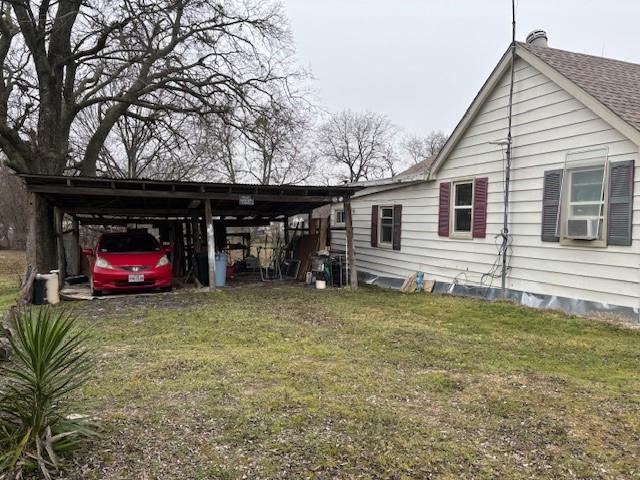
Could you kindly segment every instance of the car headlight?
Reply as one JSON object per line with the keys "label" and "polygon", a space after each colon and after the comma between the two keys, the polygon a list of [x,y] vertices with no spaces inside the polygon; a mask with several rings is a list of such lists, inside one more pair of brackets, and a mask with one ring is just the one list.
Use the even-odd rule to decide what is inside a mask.
{"label": "car headlight", "polygon": [[107,260],[102,257],[97,257],[95,266],[96,265],[98,267],[108,269],[113,269],[113,267]]}
{"label": "car headlight", "polygon": [[158,261],[156,265],[156,267],[161,267],[169,264],[170,262],[167,256],[165,255],[163,255]]}

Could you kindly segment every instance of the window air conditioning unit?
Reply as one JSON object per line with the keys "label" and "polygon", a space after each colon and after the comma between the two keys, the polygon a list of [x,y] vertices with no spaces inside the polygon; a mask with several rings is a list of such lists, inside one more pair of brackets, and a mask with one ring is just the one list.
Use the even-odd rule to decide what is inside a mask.
{"label": "window air conditioning unit", "polygon": [[567,237],[572,239],[583,240],[594,240],[598,238],[598,234],[599,218],[588,218],[584,219],[568,219],[567,226]]}

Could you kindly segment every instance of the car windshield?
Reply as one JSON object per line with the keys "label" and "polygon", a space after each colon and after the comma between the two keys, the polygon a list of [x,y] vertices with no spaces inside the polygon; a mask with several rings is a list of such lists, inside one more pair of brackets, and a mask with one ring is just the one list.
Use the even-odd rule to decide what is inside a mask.
{"label": "car windshield", "polygon": [[99,251],[102,253],[122,253],[145,252],[155,252],[160,251],[160,246],[156,239],[150,235],[109,235],[102,238],[99,245]]}

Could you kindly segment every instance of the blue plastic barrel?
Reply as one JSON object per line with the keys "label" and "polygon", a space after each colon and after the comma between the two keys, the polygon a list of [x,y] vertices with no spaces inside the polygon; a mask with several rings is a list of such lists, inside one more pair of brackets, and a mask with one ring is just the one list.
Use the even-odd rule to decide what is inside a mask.
{"label": "blue plastic barrel", "polygon": [[216,287],[221,287],[225,286],[226,282],[227,260],[227,254],[223,253],[216,253],[215,257],[216,265]]}
{"label": "blue plastic barrel", "polygon": [[424,289],[424,272],[420,271],[416,272],[416,292],[422,292]]}

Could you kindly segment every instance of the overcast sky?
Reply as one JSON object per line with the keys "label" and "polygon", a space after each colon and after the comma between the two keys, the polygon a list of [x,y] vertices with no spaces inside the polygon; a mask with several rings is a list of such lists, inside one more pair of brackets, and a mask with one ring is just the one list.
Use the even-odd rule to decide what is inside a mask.
{"label": "overcast sky", "polygon": [[[398,126],[410,132],[423,133],[440,129],[450,133],[510,43],[510,0],[284,0],[297,47],[298,60],[313,71],[321,105],[331,111],[346,109],[369,110],[386,114]],[[519,0],[517,10],[517,38],[523,41],[531,30],[541,28],[547,31],[551,47],[610,57],[640,63],[640,0]]]}

